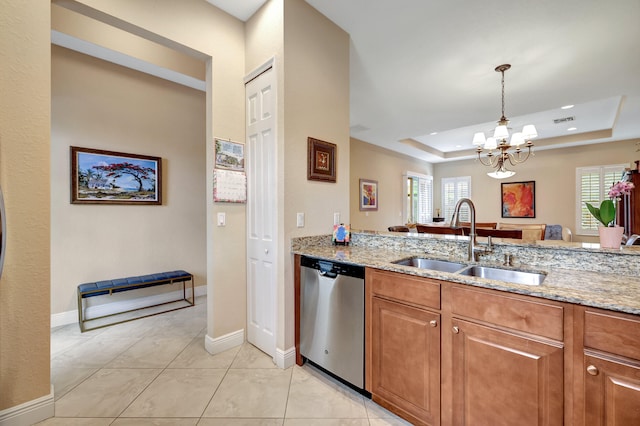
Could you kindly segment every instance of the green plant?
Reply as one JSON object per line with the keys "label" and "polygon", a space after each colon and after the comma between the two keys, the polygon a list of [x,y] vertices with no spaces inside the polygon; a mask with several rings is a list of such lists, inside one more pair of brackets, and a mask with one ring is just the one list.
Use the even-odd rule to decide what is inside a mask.
{"label": "green plant", "polygon": [[589,203],[585,203],[590,213],[605,227],[609,226],[613,226],[613,222],[615,218],[616,213],[616,209],[614,204],[612,200],[603,200],[598,208]]}
{"label": "green plant", "polygon": [[602,201],[599,208],[589,203],[585,203],[590,213],[601,223],[606,227],[615,226],[614,222],[616,215],[616,205],[613,200],[618,201],[621,196],[629,194],[634,187],[633,183],[625,181],[621,181],[614,184],[610,189],[608,194],[610,199]]}

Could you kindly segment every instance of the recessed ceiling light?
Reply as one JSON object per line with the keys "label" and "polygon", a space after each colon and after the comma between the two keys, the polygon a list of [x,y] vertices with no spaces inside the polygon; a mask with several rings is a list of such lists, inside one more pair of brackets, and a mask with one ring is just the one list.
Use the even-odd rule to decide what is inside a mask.
{"label": "recessed ceiling light", "polygon": [[578,129],[575,127],[571,127],[566,130],[568,131],[574,131]]}
{"label": "recessed ceiling light", "polygon": [[439,133],[437,132],[431,132],[430,135],[436,135]]}
{"label": "recessed ceiling light", "polygon": [[458,148],[462,148],[462,145],[457,145],[454,147]]}
{"label": "recessed ceiling light", "polygon": [[566,109],[570,109],[574,107],[574,105],[564,105],[566,106],[562,106],[561,109],[565,110]]}

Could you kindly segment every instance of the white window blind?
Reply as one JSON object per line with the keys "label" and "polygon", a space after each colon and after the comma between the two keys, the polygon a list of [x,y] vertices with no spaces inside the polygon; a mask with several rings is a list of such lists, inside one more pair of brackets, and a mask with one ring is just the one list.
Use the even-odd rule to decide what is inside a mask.
{"label": "white window blind", "polygon": [[[442,178],[442,210],[445,221],[450,221],[456,204],[460,198],[470,198],[471,194],[471,176],[463,176],[461,177]],[[468,206],[464,205],[461,209],[460,214],[460,221],[470,222],[470,212]]]}
{"label": "white window blind", "polygon": [[576,233],[584,235],[597,235],[597,231],[599,223],[591,214],[586,206],[586,202],[598,207],[603,200],[608,199],[608,192],[612,185],[621,179],[627,164],[620,164],[618,165],[597,166],[589,167],[580,167],[576,169],[576,199],[577,203],[576,210]]}
{"label": "white window blind", "polygon": [[433,207],[433,180],[431,176],[427,179],[423,178],[418,178],[418,192],[419,196],[418,211],[418,222],[423,223],[432,222],[433,213],[432,215]]}
{"label": "white window blind", "polygon": [[431,176],[408,173],[406,179],[406,190],[407,194],[406,213],[405,219],[407,223],[427,223],[432,221],[433,215],[433,177]]}

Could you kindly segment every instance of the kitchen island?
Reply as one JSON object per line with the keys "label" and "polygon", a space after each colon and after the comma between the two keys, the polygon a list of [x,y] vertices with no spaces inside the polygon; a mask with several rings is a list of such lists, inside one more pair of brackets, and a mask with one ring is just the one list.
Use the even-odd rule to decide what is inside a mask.
{"label": "kitchen island", "polygon": [[[468,237],[386,233],[355,233],[348,247],[331,245],[330,236],[294,238],[291,251],[297,256],[304,255],[366,267],[365,332],[365,387],[374,400],[415,424],[436,425],[481,424],[640,424],[640,249],[631,246],[618,250],[604,250],[593,244],[550,242],[522,244],[507,240],[494,240],[491,252],[482,256],[477,263],[466,259]],[[546,276],[540,285],[527,285],[401,265],[393,262],[410,257],[423,257],[501,268],[541,273]],[[296,296],[299,297],[299,283],[296,279]]]}

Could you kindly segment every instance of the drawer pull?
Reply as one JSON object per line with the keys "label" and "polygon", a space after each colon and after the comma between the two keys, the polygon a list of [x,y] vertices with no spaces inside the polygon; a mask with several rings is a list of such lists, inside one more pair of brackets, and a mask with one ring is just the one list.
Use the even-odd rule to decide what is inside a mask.
{"label": "drawer pull", "polygon": [[597,367],[593,365],[589,365],[586,370],[587,370],[588,374],[589,374],[593,376],[597,376],[599,373],[599,371]]}
{"label": "drawer pull", "polygon": [[430,324],[431,327],[437,327],[438,324],[436,320],[431,320],[429,324]]}
{"label": "drawer pull", "polygon": [[454,334],[458,334],[460,330],[459,331],[459,327],[455,326],[453,326],[453,332]]}

